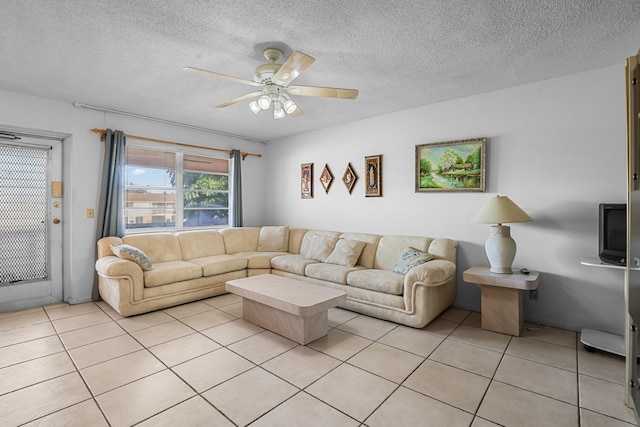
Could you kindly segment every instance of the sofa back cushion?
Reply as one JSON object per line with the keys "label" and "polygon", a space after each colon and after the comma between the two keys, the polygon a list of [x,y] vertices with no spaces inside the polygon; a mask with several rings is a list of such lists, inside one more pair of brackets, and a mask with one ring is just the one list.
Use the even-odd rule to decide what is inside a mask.
{"label": "sofa back cushion", "polygon": [[376,234],[360,233],[344,233],[339,237],[342,239],[347,239],[365,242],[364,248],[356,264],[357,265],[367,268],[373,268],[376,252],[381,236]]}
{"label": "sofa back cushion", "polygon": [[140,249],[148,256],[152,263],[175,261],[179,261],[183,260],[181,247],[176,234],[164,233],[152,233],[148,234],[129,235],[122,238],[124,243]]}
{"label": "sofa back cushion", "polygon": [[326,259],[332,252],[339,238],[341,233],[332,231],[314,230],[310,230],[305,235],[302,241],[299,253],[308,259],[324,262]]}
{"label": "sofa back cushion", "polygon": [[410,247],[417,249],[419,251],[426,252],[434,256],[435,259],[444,259],[456,263],[457,242],[447,238],[436,238],[412,236],[383,236],[380,240],[377,251],[376,251],[374,268],[393,271],[395,265],[404,253],[405,248]]}
{"label": "sofa back cushion", "polygon": [[305,236],[309,229],[303,228],[289,228],[289,237],[288,252],[294,254],[300,254],[301,246],[303,240]]}
{"label": "sofa back cushion", "polygon": [[227,254],[233,254],[243,252],[252,252],[257,250],[261,227],[239,227],[237,228],[230,228],[219,230],[223,237],[226,251]]}
{"label": "sofa back cushion", "polygon": [[394,267],[396,263],[402,255],[406,247],[412,247],[420,251],[427,252],[432,240],[431,238],[414,236],[383,236],[379,242],[375,257],[374,268],[381,269],[389,271],[393,271]]}
{"label": "sofa back cushion", "polygon": [[188,260],[196,258],[225,254],[225,245],[222,235],[216,230],[199,230],[195,231],[185,231],[176,233],[179,242],[181,247],[184,260]]}
{"label": "sofa back cushion", "polygon": [[358,261],[365,246],[365,242],[357,240],[339,238],[331,254],[326,258],[325,263],[340,265],[350,267],[354,267]]}
{"label": "sofa back cushion", "polygon": [[258,243],[257,247],[257,251],[262,252],[287,252],[289,239],[289,226],[263,226],[260,230]]}

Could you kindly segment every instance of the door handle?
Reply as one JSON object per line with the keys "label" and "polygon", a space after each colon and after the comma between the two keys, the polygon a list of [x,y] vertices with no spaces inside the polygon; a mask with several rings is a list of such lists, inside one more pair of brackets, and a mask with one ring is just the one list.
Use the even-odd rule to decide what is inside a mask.
{"label": "door handle", "polygon": [[54,224],[58,224],[62,221],[58,218],[54,218],[53,221]]}

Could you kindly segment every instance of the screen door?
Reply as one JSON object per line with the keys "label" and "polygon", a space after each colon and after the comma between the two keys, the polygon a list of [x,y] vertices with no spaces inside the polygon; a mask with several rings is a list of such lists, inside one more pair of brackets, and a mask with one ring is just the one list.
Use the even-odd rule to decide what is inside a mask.
{"label": "screen door", "polygon": [[6,142],[0,138],[0,311],[16,310],[30,306],[62,301],[62,195],[56,193],[61,173],[61,142],[21,137],[12,142]]}

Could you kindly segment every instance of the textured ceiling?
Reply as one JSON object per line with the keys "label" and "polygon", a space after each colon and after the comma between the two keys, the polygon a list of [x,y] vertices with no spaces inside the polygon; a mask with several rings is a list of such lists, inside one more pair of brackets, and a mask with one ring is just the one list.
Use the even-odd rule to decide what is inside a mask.
{"label": "textured ceiling", "polygon": [[[263,140],[282,137],[386,113],[617,64],[640,48],[640,1],[636,0],[383,0],[323,0],[284,2],[253,0],[216,1],[86,0],[0,0],[0,89],[64,101],[84,103],[204,127]],[[251,80],[254,68],[265,61],[262,52],[267,46],[283,49],[285,59],[296,49],[317,59],[294,83],[300,85],[358,88],[361,93],[356,101],[305,97],[295,98],[306,114],[296,119],[274,120],[268,113],[252,114],[245,102],[217,110],[211,106],[254,91],[254,87],[181,71],[187,65]]]}

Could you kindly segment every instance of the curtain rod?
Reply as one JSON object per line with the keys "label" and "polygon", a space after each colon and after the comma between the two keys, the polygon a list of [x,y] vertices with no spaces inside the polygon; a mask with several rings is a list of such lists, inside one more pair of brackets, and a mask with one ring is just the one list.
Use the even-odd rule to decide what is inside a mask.
{"label": "curtain rod", "polygon": [[[174,145],[185,147],[203,149],[216,151],[220,152],[231,153],[233,150],[215,148],[209,147],[198,146],[190,144],[176,142],[164,140],[145,137],[127,134],[125,132],[125,137],[135,139],[147,141],[164,143]],[[94,128],[90,130],[94,133],[99,133],[100,137],[100,141],[103,141],[106,131],[107,130],[103,129]],[[248,155],[249,156],[262,157],[262,155],[254,153],[241,152],[242,158],[244,161]]]}
{"label": "curtain rod", "polygon": [[83,108],[123,115],[169,124],[217,134],[231,137],[241,139],[252,142],[259,142],[267,145],[267,141],[239,135],[216,130],[182,123],[133,113],[112,109],[77,102],[73,102],[73,106],[79,108]]}

